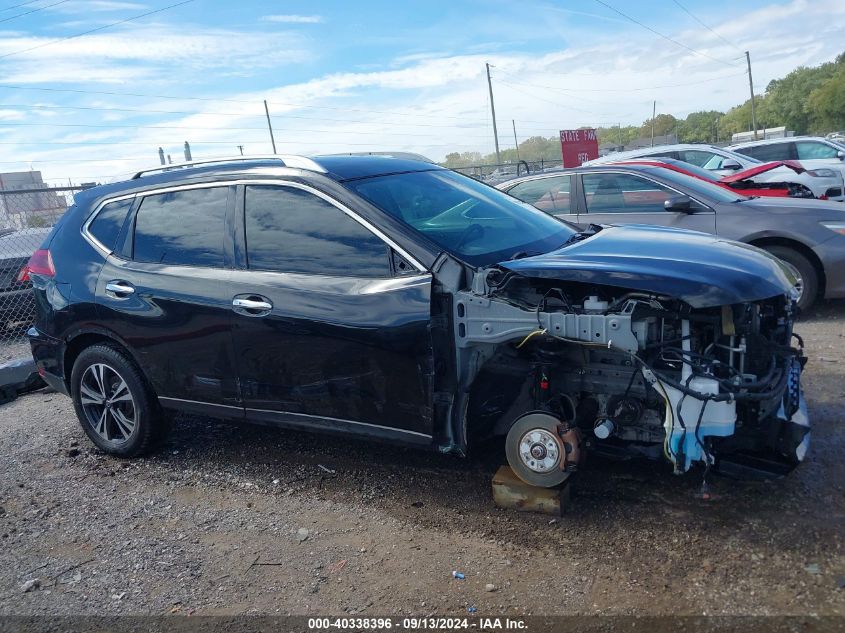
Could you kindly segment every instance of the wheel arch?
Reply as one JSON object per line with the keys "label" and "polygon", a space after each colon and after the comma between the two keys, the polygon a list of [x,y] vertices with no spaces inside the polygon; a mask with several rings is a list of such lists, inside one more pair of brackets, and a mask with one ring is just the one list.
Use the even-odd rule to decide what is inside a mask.
{"label": "wheel arch", "polygon": [[780,246],[792,249],[806,257],[810,262],[818,274],[819,290],[819,296],[824,296],[826,288],[826,276],[823,264],[817,254],[808,246],[802,242],[791,238],[775,235],[771,236],[758,237],[745,242],[749,244],[765,250],[767,246]]}
{"label": "wheel arch", "polygon": [[90,327],[76,331],[67,337],[62,363],[65,386],[70,390],[70,379],[73,366],[80,353],[91,346],[104,343],[116,348],[125,353],[133,362],[137,366],[142,377],[149,386],[149,381],[135,352],[123,339],[108,329],[97,327]]}

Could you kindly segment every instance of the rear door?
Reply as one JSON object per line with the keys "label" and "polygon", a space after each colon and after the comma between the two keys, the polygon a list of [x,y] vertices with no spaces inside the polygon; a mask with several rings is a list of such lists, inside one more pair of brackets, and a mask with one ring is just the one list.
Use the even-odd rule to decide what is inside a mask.
{"label": "rear door", "polygon": [[429,331],[431,275],[389,243],[377,230],[339,203],[310,187],[297,183],[248,184],[238,189],[237,260],[229,302],[234,315],[234,331],[240,386],[248,417],[287,425],[323,428],[429,445],[432,433],[431,388],[433,361]]}
{"label": "rear door", "polygon": [[583,197],[583,207],[587,212],[579,215],[579,224],[585,226],[591,223],[600,224],[650,224],[715,233],[715,214],[712,209],[701,203],[693,204],[697,208],[694,213],[667,211],[664,206],[665,201],[671,198],[686,194],[638,174],[608,171],[580,174]]}
{"label": "rear door", "polygon": [[192,185],[139,195],[114,252],[108,256],[97,280],[97,299],[101,322],[131,346],[161,400],[174,407],[238,416],[243,412],[238,402],[231,330],[232,322],[230,284],[232,253],[231,216],[233,210],[235,187],[222,185]]}
{"label": "rear door", "polygon": [[573,223],[577,223],[577,210],[574,205],[573,175],[565,175],[545,176],[521,182],[507,190],[509,194],[550,214],[562,219]]}

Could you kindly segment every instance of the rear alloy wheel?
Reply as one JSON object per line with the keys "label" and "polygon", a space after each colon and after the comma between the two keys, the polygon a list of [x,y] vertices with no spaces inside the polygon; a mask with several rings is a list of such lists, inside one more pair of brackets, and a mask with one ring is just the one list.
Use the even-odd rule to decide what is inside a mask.
{"label": "rear alloy wheel", "polygon": [[545,413],[530,413],[519,418],[509,430],[506,440],[506,454],[509,465],[517,476],[526,483],[540,487],[553,487],[563,482],[569,474],[560,468],[565,458],[565,446],[558,434],[559,419]]}
{"label": "rear alloy wheel", "polygon": [[118,456],[128,457],[140,454],[149,448],[159,416],[158,408],[135,365],[122,353],[111,346],[97,345],[84,350],[75,361],[71,377],[72,395],[76,412],[83,429],[92,441],[103,451]]}
{"label": "rear alloy wheel", "polygon": [[798,279],[795,287],[799,294],[798,305],[804,311],[808,310],[814,303],[817,297],[819,289],[819,280],[817,270],[805,255],[789,247],[775,245],[765,247],[765,250],[782,261]]}

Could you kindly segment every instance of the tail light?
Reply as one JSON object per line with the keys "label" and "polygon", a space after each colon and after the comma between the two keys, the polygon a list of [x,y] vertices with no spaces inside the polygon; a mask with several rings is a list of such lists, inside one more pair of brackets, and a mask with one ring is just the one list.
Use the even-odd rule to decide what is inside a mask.
{"label": "tail light", "polygon": [[48,277],[55,277],[55,270],[50,252],[46,249],[38,249],[33,254],[26,265],[20,271],[17,278],[19,282],[31,281],[31,274],[36,274]]}

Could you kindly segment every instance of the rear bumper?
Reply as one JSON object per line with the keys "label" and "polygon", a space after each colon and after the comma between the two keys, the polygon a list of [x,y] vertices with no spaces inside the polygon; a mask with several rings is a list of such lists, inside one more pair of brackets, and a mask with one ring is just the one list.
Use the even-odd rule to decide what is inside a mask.
{"label": "rear bumper", "polygon": [[64,374],[63,363],[65,343],[41,332],[36,327],[31,327],[27,332],[37,372],[48,385],[58,392],[69,395],[69,391]]}

